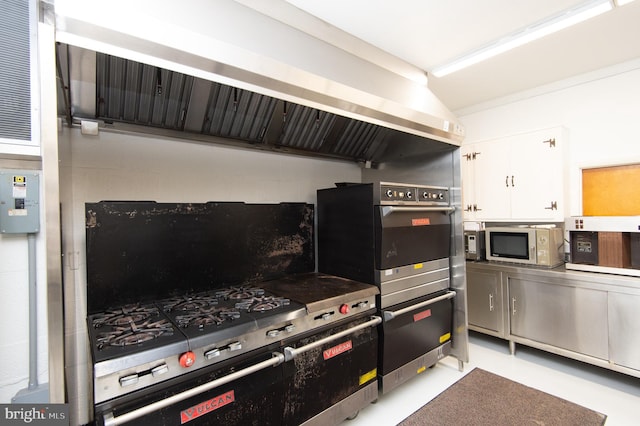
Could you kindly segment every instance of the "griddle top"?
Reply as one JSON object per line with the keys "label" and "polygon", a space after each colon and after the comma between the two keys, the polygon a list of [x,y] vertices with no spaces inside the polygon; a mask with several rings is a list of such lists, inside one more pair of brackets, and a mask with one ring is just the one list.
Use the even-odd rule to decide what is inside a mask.
{"label": "griddle top", "polygon": [[263,282],[259,285],[266,290],[306,305],[307,311],[311,313],[324,310],[329,307],[356,299],[370,298],[380,293],[378,287],[349,279],[321,273],[304,273],[287,276],[283,278]]}

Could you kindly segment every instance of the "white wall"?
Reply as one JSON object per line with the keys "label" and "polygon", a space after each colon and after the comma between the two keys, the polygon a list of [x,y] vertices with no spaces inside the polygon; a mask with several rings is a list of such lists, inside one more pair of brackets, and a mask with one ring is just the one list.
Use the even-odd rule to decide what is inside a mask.
{"label": "white wall", "polygon": [[[27,234],[0,234],[0,403],[10,403],[12,399],[19,391],[28,388],[29,368],[29,275]],[[48,363],[46,267],[45,260],[45,240],[44,231],[36,234],[36,271],[37,301],[37,342],[38,348],[37,365],[37,380],[40,385],[48,382]],[[44,229],[44,220],[43,201],[41,196],[40,201],[41,230]]]}
{"label": "white wall", "polygon": [[[466,144],[529,131],[562,125],[568,129],[570,145],[567,164],[569,168],[569,189],[570,215],[582,215],[581,198],[581,168],[600,166],[640,163],[640,60],[637,60],[565,81],[527,93],[520,94],[520,98],[490,108],[459,116],[467,130]],[[540,173],[544,172],[543,164]]]}
{"label": "white wall", "polygon": [[[361,169],[356,163],[308,158],[151,137],[102,132],[97,136],[84,136],[76,129],[65,129],[60,138],[62,147],[61,190],[63,221],[63,253],[66,260],[64,267],[66,318],[65,331],[67,345],[66,362],[70,404],[89,410],[91,390],[86,386],[90,379],[90,356],[87,349],[86,310],[86,280],[84,203],[105,200],[150,200],[166,202],[242,201],[252,203],[304,202],[316,204],[316,189],[334,186],[334,182],[361,182]],[[79,418],[71,422],[85,423],[89,419]]]}

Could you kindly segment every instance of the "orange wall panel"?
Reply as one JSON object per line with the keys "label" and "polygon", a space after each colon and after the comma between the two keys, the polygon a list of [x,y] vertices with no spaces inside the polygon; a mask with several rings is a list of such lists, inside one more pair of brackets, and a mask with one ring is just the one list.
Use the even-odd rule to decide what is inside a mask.
{"label": "orange wall panel", "polygon": [[587,169],[582,169],[582,196],[583,216],[617,216],[640,215],[640,164]]}

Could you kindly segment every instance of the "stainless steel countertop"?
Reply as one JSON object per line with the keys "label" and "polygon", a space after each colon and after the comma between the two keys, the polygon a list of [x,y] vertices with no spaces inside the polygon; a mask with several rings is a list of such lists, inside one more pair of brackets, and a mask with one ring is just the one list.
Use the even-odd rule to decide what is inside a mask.
{"label": "stainless steel countertop", "polygon": [[467,270],[485,271],[498,271],[520,276],[529,275],[547,279],[551,282],[555,282],[559,284],[567,284],[593,287],[605,290],[630,290],[635,294],[640,294],[640,278],[636,277],[605,273],[578,271],[567,269],[563,265],[553,268],[546,268],[542,267],[482,261],[466,261],[466,266]]}

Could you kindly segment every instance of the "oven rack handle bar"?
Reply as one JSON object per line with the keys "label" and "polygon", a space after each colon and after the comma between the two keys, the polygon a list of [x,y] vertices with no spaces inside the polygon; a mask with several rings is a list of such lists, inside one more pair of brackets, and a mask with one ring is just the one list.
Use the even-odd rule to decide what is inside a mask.
{"label": "oven rack handle bar", "polygon": [[385,321],[389,321],[399,316],[416,309],[419,308],[425,307],[443,300],[450,299],[456,296],[456,291],[449,291],[442,295],[408,307],[395,311],[384,311],[384,317]]}
{"label": "oven rack handle bar", "polygon": [[393,206],[382,206],[382,215],[387,216],[395,212],[438,212],[447,213],[451,214],[455,212],[456,208],[452,206],[430,207],[415,207]]}
{"label": "oven rack handle bar", "polygon": [[113,411],[104,415],[104,426],[110,426],[118,425],[129,422],[143,416],[205,392],[233,381],[244,377],[261,370],[281,364],[284,360],[284,355],[278,352],[273,352],[271,358],[207,383],[187,390],[169,397],[139,408],[116,417],[113,416]]}
{"label": "oven rack handle bar", "polygon": [[378,325],[382,322],[382,318],[378,316],[372,316],[370,320],[361,324],[319,340],[313,342],[299,348],[293,348],[288,346],[284,348],[284,353],[285,361],[293,360],[298,355],[330,342],[337,340],[347,335],[359,330]]}

